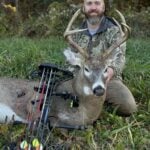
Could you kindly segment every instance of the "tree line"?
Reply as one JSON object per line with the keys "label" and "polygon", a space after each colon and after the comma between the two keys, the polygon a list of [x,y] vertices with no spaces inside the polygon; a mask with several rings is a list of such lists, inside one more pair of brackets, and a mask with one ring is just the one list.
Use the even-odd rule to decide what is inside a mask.
{"label": "tree line", "polygon": [[[1,3],[10,4],[15,7],[17,7],[18,11],[19,11],[23,18],[28,18],[30,14],[31,15],[37,15],[42,12],[46,12],[49,5],[54,2],[63,3],[65,3],[67,5],[73,4],[75,5],[80,4],[84,1],[82,0],[75,0],[77,1],[69,0],[31,0],[1,0]],[[150,1],[148,0],[105,0],[107,10],[108,10],[114,7],[120,9],[120,10],[124,10],[129,9],[133,11],[138,11],[138,12],[145,8],[150,7]]]}

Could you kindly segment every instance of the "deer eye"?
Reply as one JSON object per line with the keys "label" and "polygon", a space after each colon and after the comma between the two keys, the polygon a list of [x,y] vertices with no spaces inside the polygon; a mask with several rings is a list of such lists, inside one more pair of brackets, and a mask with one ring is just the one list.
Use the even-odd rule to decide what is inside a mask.
{"label": "deer eye", "polygon": [[108,69],[109,68],[105,68],[104,73],[107,73]]}
{"label": "deer eye", "polygon": [[90,72],[88,68],[86,67],[84,68],[86,72]]}

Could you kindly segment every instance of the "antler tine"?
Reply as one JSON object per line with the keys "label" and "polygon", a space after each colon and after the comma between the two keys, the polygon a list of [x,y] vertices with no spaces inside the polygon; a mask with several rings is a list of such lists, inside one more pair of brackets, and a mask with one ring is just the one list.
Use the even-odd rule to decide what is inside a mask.
{"label": "antler tine", "polygon": [[[116,10],[115,10],[119,15],[121,19],[122,22],[121,25],[118,23],[118,21],[113,18],[115,22],[119,28],[120,31],[122,36],[118,41],[108,48],[106,52],[103,57],[106,58],[104,57],[108,57],[113,53],[113,49],[114,50],[122,44],[127,40],[131,31],[130,27],[127,25],[125,19],[123,15],[120,11]],[[122,24],[122,28],[121,27]],[[121,29],[123,28],[123,30]]]}
{"label": "antler tine", "polygon": [[119,28],[121,34],[124,35],[124,33],[121,27],[121,26],[118,21],[114,18],[112,18],[116,24]]}
{"label": "antler tine", "polygon": [[[117,12],[120,17],[122,21],[122,23],[121,23],[123,27],[125,33],[129,31],[129,33],[131,33],[131,29],[126,23],[125,17],[123,15],[120,11],[116,9],[115,11]],[[128,28],[128,29],[127,30],[127,28]]]}
{"label": "antler tine", "polygon": [[[127,40],[131,31],[131,28],[126,24],[122,22],[120,26],[120,24],[119,24],[117,20],[113,18],[113,19],[119,28],[121,35],[122,33],[122,37],[123,37],[127,37],[123,40],[124,39],[122,38],[123,41],[122,42],[120,45]],[[121,27],[121,26],[122,25],[124,29],[124,32]]]}
{"label": "antler tine", "polygon": [[70,31],[71,27],[75,20],[81,12],[81,9],[78,9],[73,16],[68,24],[68,25],[64,33],[64,37],[66,38],[66,36],[79,32],[81,32],[87,30],[87,27],[86,29],[82,29],[74,30]]}
{"label": "antler tine", "polygon": [[87,30],[87,29],[72,30],[71,31],[71,27],[75,20],[81,12],[81,9],[78,9],[73,16],[70,21],[64,33],[64,37],[69,43],[70,44],[76,49],[80,52],[78,53],[82,53],[80,54],[86,58],[90,57],[89,56],[87,52],[75,42],[73,41],[71,35],[75,33],[81,32]]}

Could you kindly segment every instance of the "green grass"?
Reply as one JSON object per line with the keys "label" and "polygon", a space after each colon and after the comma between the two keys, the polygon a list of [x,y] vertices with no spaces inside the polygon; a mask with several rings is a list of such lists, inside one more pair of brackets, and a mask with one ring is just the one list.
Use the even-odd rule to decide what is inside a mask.
{"label": "green grass", "polygon": [[35,40],[24,38],[14,38],[0,39],[0,76],[11,76],[16,77],[27,78],[28,74],[40,64],[44,62],[51,62],[55,63],[60,64],[64,61],[63,53],[62,52],[63,50],[66,45],[63,40],[57,37],[53,38],[47,39],[33,39]]}
{"label": "green grass", "polygon": [[[55,137],[59,138],[59,142],[64,142],[71,146],[73,150],[74,149],[83,149],[114,150],[149,150],[150,148],[150,84],[150,39],[131,39],[128,41],[127,52],[127,62],[126,67],[124,71],[124,80],[125,84],[129,87],[133,94],[135,98],[138,105],[138,112],[131,116],[132,117],[125,118],[104,111],[101,119],[97,122],[95,126],[88,129],[84,131],[71,131],[68,136],[65,140],[56,130],[54,133]],[[61,64],[65,61],[62,53],[64,48],[66,47],[66,43],[64,43],[63,39],[57,37],[53,37],[48,39],[38,39],[16,38],[13,39],[9,38],[4,39],[0,39],[0,76],[5,76],[23,78],[27,78],[32,70],[36,69],[39,64],[45,62],[51,62]],[[16,129],[12,128],[4,127],[0,126],[0,134],[6,138],[0,138],[0,147],[6,142],[7,136],[13,131]],[[12,139],[19,133],[15,131],[16,135],[12,132]]]}

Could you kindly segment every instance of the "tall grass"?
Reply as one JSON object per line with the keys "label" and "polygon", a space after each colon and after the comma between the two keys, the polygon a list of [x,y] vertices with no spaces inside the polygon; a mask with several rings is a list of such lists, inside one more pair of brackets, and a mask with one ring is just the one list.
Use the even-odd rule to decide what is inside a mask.
{"label": "tall grass", "polygon": [[125,81],[128,85],[133,93],[138,102],[141,102],[147,104],[147,111],[150,111],[149,100],[150,102],[150,58],[150,46],[149,42],[150,40],[146,39],[142,39],[138,40],[139,39],[133,39],[128,42],[127,55],[127,66],[124,73],[125,75]]}
{"label": "tall grass", "polygon": [[[115,150],[149,150],[150,146],[150,86],[150,50],[150,39],[129,39],[127,46],[127,60],[126,67],[124,71],[124,80],[125,84],[129,87],[133,94],[137,102],[138,106],[138,112],[131,116],[132,117],[125,118],[115,115],[115,113],[109,113],[104,110],[101,119],[96,123],[94,127],[89,128],[84,131],[73,131],[69,133],[68,138],[62,139],[60,135],[55,132],[55,138],[57,138],[62,142],[67,143],[72,149],[76,149]],[[0,76],[8,76],[22,78],[28,78],[29,73],[33,70],[36,69],[39,64],[45,62],[51,62],[55,63],[60,64],[64,63],[63,50],[67,45],[63,40],[57,37],[54,37],[46,39],[38,39],[16,38],[12,39],[10,38],[4,39],[0,39]],[[0,130],[0,134],[5,137],[8,132],[6,129],[1,127]],[[0,138],[1,144],[6,142]]]}
{"label": "tall grass", "polygon": [[46,62],[51,62],[55,63],[60,64],[64,61],[63,53],[62,52],[65,46],[66,46],[63,40],[58,37],[53,37],[55,38],[45,39],[33,39],[35,40],[24,38],[14,38],[1,39],[0,42],[0,76],[11,76],[16,77],[27,78],[29,73],[34,69],[41,63]]}

